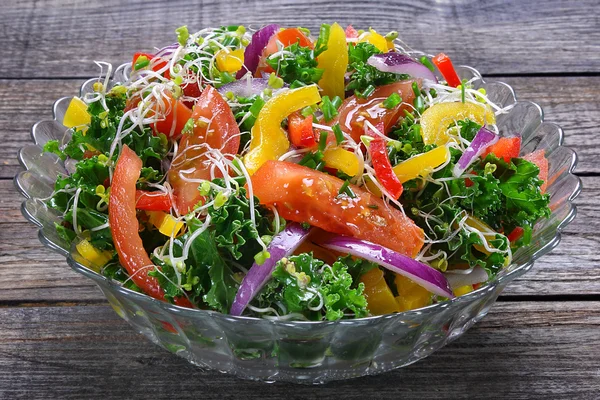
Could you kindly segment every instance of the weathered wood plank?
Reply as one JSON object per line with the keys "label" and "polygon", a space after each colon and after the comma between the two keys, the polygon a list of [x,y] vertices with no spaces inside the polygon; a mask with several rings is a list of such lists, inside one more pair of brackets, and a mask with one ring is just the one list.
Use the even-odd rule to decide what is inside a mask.
{"label": "weathered wood plank", "polygon": [[77,399],[90,397],[108,399],[135,398],[171,399],[214,398],[224,399],[245,398],[278,399],[285,397],[300,398],[338,398],[342,392],[347,399],[382,398],[502,398],[525,399],[543,397],[593,398],[597,396],[600,313],[600,302],[568,302],[514,303],[497,303],[487,317],[457,341],[428,358],[408,367],[382,375],[332,383],[321,387],[280,384],[269,385],[244,381],[211,371],[203,371],[151,344],[135,333],[108,306],[4,308],[0,312],[0,397],[37,399],[46,398]]}
{"label": "weathered wood plank", "polygon": [[3,56],[0,60],[0,77],[60,77],[73,76],[84,77],[97,73],[91,61],[100,60],[118,63],[128,60],[134,52],[163,46],[175,40],[174,29],[185,24],[194,29],[237,23],[257,25],[276,22],[286,26],[304,25],[316,31],[320,23],[338,21],[343,25],[352,24],[358,28],[373,27],[383,32],[398,30],[402,39],[413,48],[433,53],[444,51],[460,63],[475,66],[485,73],[600,72],[600,26],[594,10],[598,7],[595,0],[573,2],[558,0],[545,2],[499,1],[452,1],[440,2],[431,0],[416,2],[385,0],[369,6],[363,1],[354,0],[337,3],[326,0],[314,0],[308,3],[289,0],[272,0],[227,2],[208,0],[192,5],[184,1],[139,0],[124,2],[117,0],[94,2],[79,0],[59,1],[58,0],[1,2],[0,11],[1,19],[0,40]]}
{"label": "weathered wood plank", "polygon": [[[597,134],[597,128],[600,124],[600,104],[597,100],[600,96],[600,77],[580,77],[558,78],[554,77],[520,78],[506,78],[501,77],[489,79],[504,81],[512,85],[520,99],[538,102],[544,110],[546,120],[561,125],[565,131],[565,143],[577,151],[580,157],[578,172],[600,172],[600,163],[594,161],[600,154],[600,138]],[[0,80],[0,137],[3,143],[0,147],[0,178],[12,178],[19,169],[16,157],[18,149],[31,142],[30,129],[35,122],[52,117],[51,111],[53,102],[58,98],[75,95],[83,80]]]}
{"label": "weathered wood plank", "polygon": [[[22,197],[13,189],[11,181],[0,181],[0,301],[21,302],[68,301],[101,301],[104,297],[91,282],[71,270],[62,257],[43,247],[37,238],[36,229],[30,224],[26,223],[18,210]],[[597,200],[600,195],[600,177],[583,177],[583,192],[577,200],[578,216],[566,229],[559,247],[538,261],[530,272],[514,282],[505,290],[504,295],[563,295],[600,294],[600,242],[597,233],[600,229],[600,223],[597,218],[598,208]]]}

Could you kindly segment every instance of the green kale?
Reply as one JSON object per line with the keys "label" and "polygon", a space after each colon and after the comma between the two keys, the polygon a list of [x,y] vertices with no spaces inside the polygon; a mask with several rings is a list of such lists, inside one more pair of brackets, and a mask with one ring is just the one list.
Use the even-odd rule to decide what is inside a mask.
{"label": "green kale", "polygon": [[332,321],[340,319],[350,313],[357,319],[368,315],[366,299],[363,294],[364,287],[362,283],[354,284],[353,278],[344,260],[338,260],[331,266],[313,257],[312,253],[302,253],[302,254],[283,259],[278,262],[272,276],[272,279],[258,295],[255,300],[259,307],[268,307],[277,308],[285,312],[281,314],[299,313],[310,320],[319,320],[326,319]]}
{"label": "green kale", "polygon": [[[263,250],[257,239],[266,236],[271,236],[277,233],[275,230],[271,211],[260,204],[258,199],[254,197],[254,213],[255,223],[252,222],[250,212],[250,203],[246,195],[246,189],[242,187],[236,195],[229,196],[224,204],[218,207],[213,205],[207,209],[211,219],[211,225],[214,232],[216,244],[225,257],[232,259],[245,266],[251,266],[254,261],[254,256]],[[217,179],[213,182],[220,186],[224,185],[222,179]],[[282,222],[281,229],[285,228],[285,221]],[[215,196],[217,192],[213,190],[211,196]]]}
{"label": "green kale", "polygon": [[64,161],[66,159],[66,155],[64,153],[60,148],[60,145],[58,140],[49,140],[49,141],[45,143],[43,147],[43,151],[55,154],[62,160]]}
{"label": "green kale", "polygon": [[357,95],[362,95],[364,90],[371,86],[375,87],[396,82],[402,80],[408,79],[409,75],[382,72],[367,63],[367,61],[372,55],[382,53],[378,48],[367,42],[360,42],[362,43],[349,44],[348,53],[349,58],[348,63],[348,70],[350,77],[346,87],[346,91],[353,91]]}

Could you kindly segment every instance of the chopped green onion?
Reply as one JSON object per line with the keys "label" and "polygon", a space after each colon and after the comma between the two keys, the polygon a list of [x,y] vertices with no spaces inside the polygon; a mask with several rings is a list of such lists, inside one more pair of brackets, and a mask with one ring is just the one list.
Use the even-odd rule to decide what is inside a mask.
{"label": "chopped green onion", "polygon": [[332,105],[334,106],[336,110],[340,107],[342,103],[342,99],[338,96],[334,96],[331,100]]}
{"label": "chopped green onion", "polygon": [[365,98],[366,98],[373,94],[376,89],[376,88],[374,85],[370,84],[364,91],[358,94],[358,97]]}
{"label": "chopped green onion", "polygon": [[150,65],[150,59],[147,59],[149,58],[143,55],[137,58],[134,66],[134,70],[136,70],[136,71],[146,67],[149,65]]}
{"label": "chopped green onion", "polygon": [[412,83],[412,89],[416,97],[420,97],[421,96],[421,92],[419,87],[418,86],[417,82],[416,81]]}
{"label": "chopped green onion", "polygon": [[258,117],[258,115],[263,106],[264,106],[265,102],[260,96],[257,96],[252,105],[250,106],[249,111],[254,117]]}
{"label": "chopped green onion", "polygon": [[308,230],[311,226],[310,223],[306,222],[302,222],[301,225],[304,230]]}
{"label": "chopped green onion", "polygon": [[320,28],[319,36],[315,44],[314,53],[315,57],[324,52],[327,48],[328,43],[330,34],[330,30],[331,26],[328,24],[322,24]]}
{"label": "chopped green onion", "polygon": [[301,111],[301,115],[306,118],[311,115],[313,115],[317,108],[319,108],[314,105],[313,105],[305,107]]}
{"label": "chopped green onion", "polygon": [[419,61],[430,70],[433,72],[435,71],[435,67],[429,58],[425,56],[421,56],[423,57],[420,57]]}
{"label": "chopped green onion", "polygon": [[328,122],[332,120],[338,113],[336,108],[331,101],[329,97],[330,96],[324,96],[322,97],[322,101],[319,106],[319,107],[323,113],[323,115],[325,122]]}
{"label": "chopped green onion", "polygon": [[323,152],[325,150],[327,143],[327,139],[328,135],[326,131],[322,131],[320,134],[320,137],[318,147],[319,151]]}
{"label": "chopped green onion", "polygon": [[400,96],[397,92],[394,92],[384,100],[383,105],[385,108],[389,109],[393,109],[398,106],[402,102],[402,98]]}
{"label": "chopped green onion", "polygon": [[339,123],[337,123],[331,127],[335,136],[337,145],[340,145],[344,140],[345,139]]}
{"label": "chopped green onion", "polygon": [[414,104],[413,102],[415,108],[419,114],[422,114],[424,110],[424,101],[422,97],[421,96],[417,96],[414,100]]}
{"label": "chopped green onion", "polygon": [[339,190],[338,194],[341,195],[345,194],[346,195],[351,198],[356,198],[356,195],[351,188],[348,180],[346,180],[342,185]]}
{"label": "chopped green onion", "polygon": [[174,31],[177,33],[177,39],[178,43],[182,46],[185,46],[189,38],[189,34],[187,26],[183,26],[178,28]]}
{"label": "chopped green onion", "polygon": [[299,80],[294,80],[290,85],[290,89],[294,89],[306,86],[306,84]]}
{"label": "chopped green onion", "polygon": [[374,204],[369,204],[368,207],[372,209],[377,210],[379,208],[378,205]]}

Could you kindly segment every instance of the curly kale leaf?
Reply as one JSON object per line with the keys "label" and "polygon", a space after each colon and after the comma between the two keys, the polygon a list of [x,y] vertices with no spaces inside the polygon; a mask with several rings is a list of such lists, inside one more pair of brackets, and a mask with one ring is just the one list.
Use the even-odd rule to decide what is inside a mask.
{"label": "curly kale leaf", "polygon": [[[226,203],[218,207],[212,205],[208,210],[215,236],[215,241],[219,249],[241,264],[249,266],[253,263],[255,255],[263,250],[257,239],[264,236],[270,236],[276,234],[274,228],[270,210],[260,205],[258,199],[254,197],[254,213],[255,223],[252,222],[250,212],[251,208],[249,200],[246,195],[246,189],[241,187],[238,194],[228,197]],[[222,180],[214,180],[215,184],[223,186]],[[286,225],[282,224],[282,228]]]}
{"label": "curly kale leaf", "polygon": [[281,310],[281,314],[300,313],[310,320],[338,320],[350,313],[357,318],[368,315],[366,299],[363,294],[364,287],[363,283],[355,284],[348,266],[342,258],[330,266],[313,257],[312,253],[302,253],[302,254],[283,259],[278,262],[272,276],[272,280],[264,287],[255,300],[259,307],[270,307]]}

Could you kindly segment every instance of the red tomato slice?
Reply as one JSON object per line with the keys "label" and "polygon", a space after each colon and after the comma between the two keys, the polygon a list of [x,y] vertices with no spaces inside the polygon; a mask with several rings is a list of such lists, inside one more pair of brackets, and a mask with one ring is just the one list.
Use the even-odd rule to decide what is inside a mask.
{"label": "red tomato slice", "polygon": [[[413,104],[414,94],[412,87],[413,80],[395,83],[378,87],[370,97],[364,99],[359,98],[354,95],[347,98],[340,107],[338,115],[334,120],[330,122],[331,126],[339,122],[343,131],[350,133],[353,139],[357,142],[360,140],[360,136],[365,134],[365,121],[369,121],[375,126],[382,121],[384,125],[384,134],[388,132],[398,121],[404,114],[404,110],[408,109],[408,104]],[[393,93],[397,93],[401,96],[403,103],[398,107],[391,109],[386,109],[382,103]]]}
{"label": "red tomato slice", "polygon": [[301,223],[307,222],[329,232],[351,236],[376,243],[412,257],[416,257],[424,242],[424,233],[413,221],[397,209],[386,206],[382,200],[363,189],[351,186],[356,197],[340,196],[339,191],[344,183],[341,179],[294,163],[271,160],[262,165],[252,177],[253,194],[260,199],[261,204],[275,207],[283,218]]}
{"label": "red tomato slice", "polygon": [[487,155],[491,153],[495,155],[496,157],[504,159],[505,162],[510,162],[510,159],[518,157],[519,155],[521,144],[521,139],[518,135],[514,137],[503,137],[499,139],[496,143],[490,146],[484,151],[482,155],[483,160]]}
{"label": "red tomato slice", "polygon": [[302,47],[308,47],[312,49],[314,45],[311,40],[298,28],[288,28],[280,31],[272,36],[264,50],[260,59],[257,69],[255,73],[255,77],[262,77],[263,73],[269,74],[275,71],[266,63],[265,59],[270,55],[275,53],[279,50],[278,43],[279,42],[285,47],[297,43]]}
{"label": "red tomato slice", "polygon": [[192,116],[192,111],[180,100],[175,100],[171,93],[165,92],[166,95],[165,100],[168,104],[166,105],[168,112],[163,119],[151,125],[155,132],[159,132],[164,134],[169,138],[176,139],[180,137],[185,125]]}
{"label": "red tomato slice", "polygon": [[547,159],[545,156],[545,152],[543,149],[539,149],[523,157],[522,158],[533,163],[537,165],[540,171],[538,177],[545,182],[541,186],[541,192],[545,194],[548,184],[549,168],[549,164]]}
{"label": "red tomato slice", "polygon": [[[136,214],[136,183],[139,178],[142,166],[142,160],[125,144],[119,157],[114,171],[109,202],[109,221],[112,235],[121,265],[127,270],[134,283],[147,294],[157,299],[164,300],[164,292],[155,278],[147,274],[155,268],[144,248],[142,240],[139,235],[139,225]],[[174,302],[182,307],[194,307],[186,298],[176,298]]]}
{"label": "red tomato slice", "polygon": [[136,209],[150,211],[170,211],[172,207],[172,203],[170,195],[167,193],[158,191],[152,192],[145,191],[141,190],[136,190]]}
{"label": "red tomato slice", "polygon": [[289,138],[293,145],[300,148],[310,148],[316,146],[317,142],[313,128],[313,116],[311,115],[305,119],[299,112],[294,112],[288,118],[288,130]]}
{"label": "red tomato slice", "polygon": [[206,86],[196,104],[192,116],[195,122],[193,134],[183,136],[179,144],[178,153],[171,165],[168,175],[168,179],[174,191],[176,211],[181,215],[186,214],[191,211],[197,203],[203,200],[198,189],[200,179],[210,180],[210,163],[205,155],[208,146],[214,149],[218,149],[224,154],[234,155],[238,152],[240,141],[239,136],[240,132],[234,116],[228,104],[215,89],[210,86]]}

